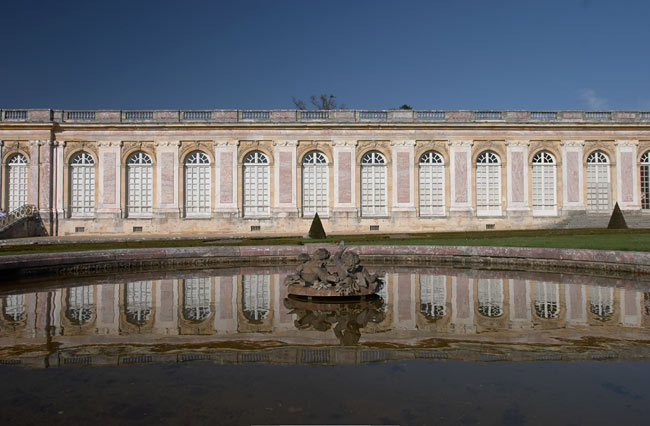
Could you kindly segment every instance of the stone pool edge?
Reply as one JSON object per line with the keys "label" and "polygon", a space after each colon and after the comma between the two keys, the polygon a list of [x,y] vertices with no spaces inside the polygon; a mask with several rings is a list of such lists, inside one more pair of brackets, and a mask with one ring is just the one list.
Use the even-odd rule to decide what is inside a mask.
{"label": "stone pool edge", "polygon": [[[310,253],[319,248],[325,248],[333,252],[339,247],[334,244],[311,244],[287,246],[222,246],[200,247],[120,249],[111,250],[0,256],[0,275],[4,281],[47,276],[87,276],[119,272],[141,272],[155,270],[214,268],[230,266],[258,265],[262,266],[279,265],[296,262],[300,253]],[[380,246],[368,245],[352,245],[347,247],[357,252],[366,264],[392,264],[422,266],[426,265],[548,272],[558,271],[613,276],[644,276],[650,278],[650,253],[644,252],[574,249],[505,247],[469,246],[432,246],[410,245]]]}

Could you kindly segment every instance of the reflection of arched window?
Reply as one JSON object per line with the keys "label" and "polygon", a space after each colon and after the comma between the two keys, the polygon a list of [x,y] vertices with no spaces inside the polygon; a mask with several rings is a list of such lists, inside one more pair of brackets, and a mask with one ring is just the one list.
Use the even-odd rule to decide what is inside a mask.
{"label": "reflection of arched window", "polygon": [[4,302],[3,313],[5,318],[10,321],[17,322],[25,320],[26,315],[25,296],[23,293],[18,295],[10,295],[5,298]]}
{"label": "reflection of arched window", "polygon": [[587,161],[587,208],[590,210],[609,210],[610,206],[610,182],[609,159],[602,151],[594,151],[588,156]]}
{"label": "reflection of arched window", "polygon": [[365,153],[361,160],[361,216],[382,216],[387,214],[386,175],[386,159],[382,154],[376,151]]}
{"label": "reflection of arched window", "polygon": [[418,185],[420,213],[422,215],[440,215],[444,214],[444,190],[445,186],[444,177],[444,161],[442,156],[438,153],[434,151],[428,151],[421,156],[419,162],[419,187]]}
{"label": "reflection of arched window", "polygon": [[202,277],[200,278],[189,278],[184,280],[184,305],[183,314],[186,320],[195,321],[201,321],[207,318],[211,313],[211,305],[212,299],[210,277]]}
{"label": "reflection of arched window", "polygon": [[478,279],[478,310],[481,315],[488,317],[500,317],[503,313],[503,283],[501,279]]}
{"label": "reflection of arched window", "polygon": [[127,182],[128,202],[127,211],[129,216],[147,216],[151,214],[152,210],[152,160],[150,156],[143,152],[135,152],[129,158],[127,164]]}
{"label": "reflection of arched window", "polygon": [[559,311],[559,284],[542,282],[534,282],[534,300],[535,312],[538,317],[545,319],[557,318]]}
{"label": "reflection of arched window", "polygon": [[545,151],[540,151],[533,156],[532,163],[532,204],[534,212],[549,213],[554,213],[556,206],[556,176],[555,159],[551,154]]}
{"label": "reflection of arched window", "polygon": [[89,154],[85,152],[80,152],[73,157],[70,163],[70,204],[72,216],[91,216],[94,214],[95,200],[95,165],[93,157]]}
{"label": "reflection of arched window", "polygon": [[477,214],[501,214],[501,184],[500,161],[498,156],[494,153],[490,151],[486,151],[478,155],[476,162],[476,202]]}
{"label": "reflection of arched window", "polygon": [[150,318],[153,306],[152,293],[152,281],[137,281],[127,283],[125,287],[126,297],[126,313],[128,321],[137,325],[141,325],[147,322]]}
{"label": "reflection of arched window", "polygon": [[66,315],[70,321],[78,325],[82,325],[88,322],[92,319],[94,312],[94,286],[80,286],[67,289],[67,308]]}
{"label": "reflection of arched window", "polygon": [[612,316],[614,311],[613,306],[613,289],[611,288],[599,286],[590,286],[590,312],[594,314],[600,321],[608,321]]}
{"label": "reflection of arched window", "polygon": [[650,316],[650,292],[645,292],[644,294],[644,298],[645,314],[649,316]]}
{"label": "reflection of arched window", "polygon": [[420,312],[429,319],[439,319],[445,316],[446,312],[446,291],[445,276],[431,275],[420,275]]}
{"label": "reflection of arched window", "polygon": [[302,184],[303,188],[303,216],[313,216],[316,212],[320,215],[328,215],[328,191],[329,183],[327,157],[321,151],[311,151],[304,156],[302,164],[303,178]]}
{"label": "reflection of arched window", "polygon": [[650,151],[647,151],[642,155],[640,163],[640,176],[641,180],[640,184],[641,192],[641,203],[642,209],[646,210],[650,209]]}
{"label": "reflection of arched window", "polygon": [[184,193],[185,197],[185,212],[187,216],[206,214],[210,213],[211,201],[211,177],[210,160],[206,154],[200,151],[191,152],[186,158],[184,167],[185,173],[185,189]]}
{"label": "reflection of arched window", "polygon": [[27,166],[27,160],[25,156],[21,154],[17,154],[10,158],[7,165],[8,169],[7,178],[8,210],[12,211],[26,204],[27,200],[28,175]]}
{"label": "reflection of arched window", "polygon": [[243,305],[243,313],[246,318],[251,321],[259,321],[267,318],[270,308],[270,275],[245,275],[242,277],[243,297],[242,301]]}
{"label": "reflection of arched window", "polygon": [[243,204],[244,216],[266,216],[270,214],[270,202],[269,159],[265,154],[259,151],[253,151],[246,155],[243,162]]}

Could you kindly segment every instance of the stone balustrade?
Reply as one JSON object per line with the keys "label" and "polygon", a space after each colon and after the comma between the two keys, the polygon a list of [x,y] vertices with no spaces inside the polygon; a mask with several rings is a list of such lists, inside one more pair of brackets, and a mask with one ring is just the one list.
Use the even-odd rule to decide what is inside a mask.
{"label": "stone balustrade", "polygon": [[178,123],[305,123],[313,122],[342,123],[360,122],[413,123],[592,123],[610,123],[623,124],[627,123],[650,124],[650,111],[538,111],[456,110],[452,111],[434,110],[421,111],[415,110],[340,110],[321,111],[291,110],[133,110],[126,111],[114,110],[96,110],[92,111],[39,109],[1,109],[0,114],[0,122],[57,123],[123,123],[127,124],[140,123],[161,123],[165,124]]}

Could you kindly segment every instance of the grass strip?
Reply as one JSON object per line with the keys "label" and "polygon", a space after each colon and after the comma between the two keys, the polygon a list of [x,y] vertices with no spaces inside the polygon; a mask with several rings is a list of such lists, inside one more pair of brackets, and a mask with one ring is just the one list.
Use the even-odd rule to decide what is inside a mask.
{"label": "grass strip", "polygon": [[219,239],[211,238],[189,239],[176,238],[164,239],[159,238],[117,241],[79,242],[62,243],[36,239],[28,244],[6,244],[0,246],[0,255],[6,255],[118,249],[217,246],[280,245],[295,245],[315,243],[338,243],[343,240],[348,244],[371,245],[449,245],[472,246],[498,246],[591,249],[633,251],[650,251],[650,229],[625,229],[615,230],[586,228],[581,229],[514,230],[398,234],[375,234],[331,235],[322,240],[315,240],[299,237],[262,237],[231,239]]}

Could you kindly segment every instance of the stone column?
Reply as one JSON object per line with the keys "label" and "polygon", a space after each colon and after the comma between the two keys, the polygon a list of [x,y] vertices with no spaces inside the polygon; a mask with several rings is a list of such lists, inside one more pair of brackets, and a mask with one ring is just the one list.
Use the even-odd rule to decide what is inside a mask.
{"label": "stone column", "polygon": [[98,195],[96,212],[97,216],[104,216],[121,217],[121,209],[121,147],[122,143],[117,141],[110,141],[108,142],[98,142],[99,161],[98,174]]}
{"label": "stone column", "polygon": [[415,205],[414,176],[415,172],[414,157],[414,152],[415,140],[406,140],[398,142],[391,141],[392,157],[392,180],[391,185],[392,189],[392,211],[400,211],[415,212]]}
{"label": "stone column", "polygon": [[5,193],[6,189],[4,187],[4,175],[3,160],[2,162],[3,156],[3,149],[4,141],[0,140],[0,208],[5,210],[9,207],[5,205]]}
{"label": "stone column", "polygon": [[54,210],[57,220],[57,227],[58,225],[58,220],[65,219],[64,192],[65,191],[64,184],[64,151],[66,143],[65,141],[55,141],[54,156],[54,168],[55,172],[53,198],[54,196]]}
{"label": "stone column", "polygon": [[452,315],[450,328],[456,333],[463,334],[471,334],[475,332],[474,317],[474,306],[473,279],[460,275],[452,277],[452,298],[451,296]]}
{"label": "stone column", "polygon": [[333,213],[351,213],[356,215],[358,211],[356,204],[356,158],[355,154],[356,150],[357,142],[352,140],[333,140],[334,183],[334,200]]}
{"label": "stone column", "polygon": [[296,189],[296,155],[298,140],[288,140],[286,141],[273,141],[274,156],[275,160],[274,175],[274,194],[275,192],[273,211],[282,215],[298,215]]}
{"label": "stone column", "polygon": [[238,192],[238,185],[237,148],[240,142],[236,140],[220,140],[214,142],[215,158],[215,169],[214,173],[215,177],[214,188],[214,212],[226,215],[233,215],[237,216],[239,213],[237,196]]}
{"label": "stone column", "polygon": [[[52,189],[53,177],[52,161],[53,155],[53,142],[50,140],[44,140],[39,142],[39,211],[42,219],[51,224],[52,202],[52,197],[53,193]],[[50,234],[52,230],[50,225]]]}
{"label": "stone column", "polygon": [[30,152],[29,173],[29,178],[27,199],[27,203],[38,206],[39,196],[38,192],[39,188],[39,168],[40,162],[39,155],[40,151],[39,146],[41,141],[33,140],[35,141],[30,141],[29,148]]}
{"label": "stone column", "polygon": [[584,148],[584,140],[566,140],[561,142],[562,150],[562,161],[563,165],[562,170],[563,194],[563,210],[585,210],[584,187],[583,146]]}
{"label": "stone column", "polygon": [[450,190],[451,194],[450,201],[450,212],[472,212],[472,177],[471,173],[472,169],[472,160],[471,151],[473,142],[466,140],[454,140],[449,142],[450,164]]}
{"label": "stone column", "polygon": [[637,210],[641,209],[639,197],[639,180],[640,182],[639,169],[637,166],[637,156],[638,140],[618,140],[615,142],[616,148],[616,185],[617,201],[621,210]]}
{"label": "stone column", "polygon": [[513,212],[517,211],[526,212],[530,210],[529,206],[528,181],[529,183],[528,150],[529,143],[526,141],[506,141],[507,155],[507,212]]}
{"label": "stone column", "polygon": [[155,143],[156,149],[156,167],[155,171],[156,175],[155,200],[155,205],[153,209],[153,215],[174,218],[179,217],[178,187],[179,153],[179,149],[180,141],[160,141]]}

